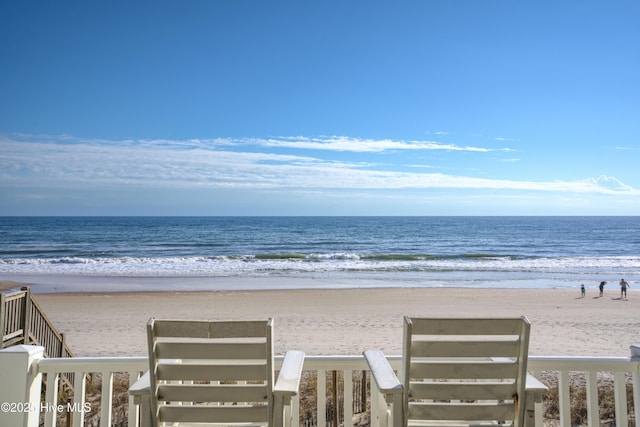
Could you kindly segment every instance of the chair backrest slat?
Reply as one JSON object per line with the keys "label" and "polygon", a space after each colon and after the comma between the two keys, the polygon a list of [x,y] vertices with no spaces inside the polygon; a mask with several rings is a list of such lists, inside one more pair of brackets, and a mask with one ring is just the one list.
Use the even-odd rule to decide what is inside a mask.
{"label": "chair backrest slat", "polygon": [[267,381],[266,365],[232,364],[222,365],[200,364],[191,363],[187,364],[179,362],[175,363],[160,363],[156,365],[156,378],[161,381]]}
{"label": "chair backrest slat", "polygon": [[191,401],[200,402],[239,402],[243,401],[256,402],[266,402],[269,392],[266,385],[262,384],[223,384],[216,387],[211,387],[205,384],[183,385],[185,384],[161,384],[158,389],[158,396],[164,400],[174,402],[187,402]]}
{"label": "chair backrest slat", "polygon": [[236,359],[266,359],[265,341],[261,342],[247,342],[243,343],[225,342],[218,343],[195,340],[184,342],[174,340],[169,342],[157,341],[155,347],[156,357],[160,359],[227,359],[231,360]]}
{"label": "chair backrest slat", "polygon": [[409,391],[411,398],[421,400],[430,399],[435,400],[439,399],[444,400],[481,400],[488,396],[493,396],[498,399],[505,400],[512,399],[517,390],[515,382],[494,382],[490,381],[473,383],[463,382],[440,382],[412,382],[409,387]]}
{"label": "chair backrest slat", "polygon": [[267,406],[207,406],[163,405],[159,411],[159,418],[168,423],[206,423],[210,425],[214,419],[216,423],[258,423],[262,422],[270,415]]}
{"label": "chair backrest slat", "polygon": [[431,318],[427,319],[423,318],[410,318],[412,323],[413,335],[490,335],[520,335],[522,330],[522,318],[516,318]]}
{"label": "chair backrest slat", "polygon": [[480,363],[470,361],[458,362],[453,362],[451,360],[444,362],[415,362],[410,364],[410,378],[427,379],[439,379],[443,380],[454,379],[514,379],[518,374],[518,366],[514,363],[497,363],[488,361]]}
{"label": "chair backrest slat", "polygon": [[411,348],[412,353],[410,357],[450,357],[457,354],[463,357],[518,357],[520,349],[520,344],[519,339],[513,339],[502,341],[495,340],[487,341],[488,340],[481,341],[477,340],[469,341],[414,341]]}
{"label": "chair backrest slat", "polygon": [[529,339],[530,323],[525,317],[516,318],[414,318],[405,317],[402,379],[409,392],[405,394],[405,425],[412,421],[447,420],[463,424],[471,422],[495,422],[511,424],[520,427],[524,422],[524,408],[519,403],[523,401]]}
{"label": "chair backrest slat", "polygon": [[480,421],[493,420],[511,420],[514,409],[514,404],[506,404],[496,405],[488,403],[478,403],[473,405],[467,404],[439,404],[417,404],[411,406],[409,415],[411,419],[424,419],[441,421],[450,420]]}
{"label": "chair backrest slat", "polygon": [[272,322],[264,321],[201,321],[179,320],[155,320],[154,325],[154,336],[159,337],[204,338],[234,338],[243,337],[247,338],[252,337],[258,338],[267,336],[268,330],[271,326]]}

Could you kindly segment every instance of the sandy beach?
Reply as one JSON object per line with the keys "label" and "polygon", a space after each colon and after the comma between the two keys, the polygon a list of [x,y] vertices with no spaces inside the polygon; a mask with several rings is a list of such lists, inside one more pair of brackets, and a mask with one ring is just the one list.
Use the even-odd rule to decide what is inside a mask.
{"label": "sandy beach", "polygon": [[181,292],[73,293],[35,293],[38,302],[59,330],[65,333],[72,351],[79,356],[146,355],[145,326],[150,317],[186,319],[250,319],[271,317],[275,318],[276,352],[280,354],[289,349],[300,349],[311,355],[346,354],[360,354],[364,349],[378,348],[390,354],[401,354],[402,316],[527,316],[532,323],[531,355],[562,355],[629,356],[629,344],[640,342],[640,292],[630,290],[628,299],[621,301],[618,288],[612,286],[599,298],[597,289],[589,289],[585,298],[580,298],[580,290],[560,289],[491,289],[427,288],[359,289]]}

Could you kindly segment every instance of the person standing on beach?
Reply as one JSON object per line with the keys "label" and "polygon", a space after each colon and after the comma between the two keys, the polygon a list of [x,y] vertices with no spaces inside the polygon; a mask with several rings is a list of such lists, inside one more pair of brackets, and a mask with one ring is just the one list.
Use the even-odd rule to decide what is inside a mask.
{"label": "person standing on beach", "polygon": [[627,295],[627,287],[630,287],[630,285],[622,278],[620,282],[621,292],[621,297],[619,298],[623,299],[623,294],[625,299],[626,299]]}
{"label": "person standing on beach", "polygon": [[605,281],[601,281],[599,287],[599,292],[600,290],[599,296],[602,297],[603,295],[604,286],[605,286],[607,282]]}
{"label": "person standing on beach", "polygon": [[581,284],[581,295],[583,299],[585,296],[585,288],[584,284]]}

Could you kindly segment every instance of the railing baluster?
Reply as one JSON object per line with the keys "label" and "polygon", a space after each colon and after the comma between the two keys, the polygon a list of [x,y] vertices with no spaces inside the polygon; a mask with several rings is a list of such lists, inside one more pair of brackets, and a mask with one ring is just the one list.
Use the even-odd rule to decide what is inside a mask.
{"label": "railing baluster", "polygon": [[326,385],[326,372],[324,369],[317,370],[317,417],[317,427],[326,427],[326,396],[327,392]]}
{"label": "railing baluster", "polygon": [[640,425],[640,344],[631,344],[630,349],[631,355],[630,360],[638,364],[635,369],[632,373],[632,387],[634,399],[634,403],[635,425],[638,426]]}
{"label": "railing baluster", "polygon": [[[136,426],[139,418],[139,406],[134,404],[133,399],[129,398],[128,401],[128,421],[127,426]],[[136,371],[129,371],[128,376],[129,380],[128,385],[130,387],[141,377],[140,372]]]}
{"label": "railing baluster", "polygon": [[625,372],[614,372],[614,393],[615,407],[616,427],[628,427],[627,406],[626,388],[625,377]]}
{"label": "railing baluster", "polygon": [[112,420],[112,412],[113,390],[113,372],[109,371],[102,371],[101,402],[101,411],[100,426],[110,427]]}
{"label": "railing baluster", "polygon": [[371,427],[387,427],[387,414],[386,401],[382,396],[376,382],[372,378],[371,385]]}
{"label": "railing baluster", "polygon": [[84,427],[84,411],[82,411],[85,402],[86,386],[85,373],[81,371],[74,372],[73,402],[73,409],[75,409],[73,413],[73,427]]}
{"label": "railing baluster", "polygon": [[58,401],[59,373],[57,372],[46,373],[46,386],[44,424],[45,427],[56,427],[56,422],[57,410],[53,409],[57,407]]}
{"label": "railing baluster", "polygon": [[344,370],[343,373],[343,400],[344,422],[344,427],[351,427],[353,423],[353,376],[351,370]]}
{"label": "railing baluster", "polygon": [[587,417],[589,427],[599,427],[599,417],[598,394],[598,390],[597,371],[588,371],[586,380],[587,394],[586,396],[587,400]]}
{"label": "railing baluster", "polygon": [[30,288],[26,287],[22,289],[25,291],[23,314],[23,318],[22,323],[24,330],[24,344],[31,344],[30,335],[31,318],[32,318],[31,314],[32,310],[31,303],[31,295]]}
{"label": "railing baluster", "polygon": [[293,397],[291,401],[291,413],[293,414],[297,414],[299,415],[295,416],[290,417],[292,418],[291,427],[299,427],[300,423],[300,415],[299,417],[300,409],[300,395]]}
{"label": "railing baluster", "polygon": [[558,371],[559,406],[560,416],[560,425],[565,426],[570,426],[571,424],[570,390],[569,377],[568,371]]}
{"label": "railing baluster", "polygon": [[4,347],[3,346],[4,337],[6,330],[5,325],[6,327],[7,312],[6,295],[0,291],[0,348]]}
{"label": "railing baluster", "polygon": [[367,371],[362,369],[361,374],[361,383],[360,406],[360,413],[365,413],[367,409],[366,400],[367,402]]}

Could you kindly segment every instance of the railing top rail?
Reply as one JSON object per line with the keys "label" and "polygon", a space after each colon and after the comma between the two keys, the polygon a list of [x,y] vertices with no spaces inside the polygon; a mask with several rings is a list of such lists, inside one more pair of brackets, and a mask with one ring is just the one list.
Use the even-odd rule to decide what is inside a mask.
{"label": "railing top rail", "polygon": [[535,356],[532,355],[528,357],[528,361],[547,361],[551,360],[555,362],[561,362],[570,360],[573,361],[578,361],[601,362],[608,362],[629,361],[631,357],[625,356],[563,356],[555,356],[551,355]]}
{"label": "railing top rail", "polygon": [[576,371],[600,371],[623,372],[636,372],[640,373],[640,361],[635,361],[628,357],[582,357],[560,356],[534,356],[536,357],[529,357],[528,369],[532,371],[551,370]]}
{"label": "railing top rail", "polygon": [[[625,357],[558,356],[529,356],[529,366],[531,370],[606,371],[640,372],[640,361]],[[145,356],[97,356],[95,357],[48,358],[40,359],[37,363],[39,372],[49,372],[69,370],[99,371],[103,370],[132,369],[146,369],[149,359]],[[306,370],[353,370],[368,369],[363,355],[306,355],[304,365]],[[398,367],[402,357],[396,354],[387,356],[393,366]],[[274,357],[277,366],[281,365],[283,358],[282,354]]]}
{"label": "railing top rail", "polygon": [[0,293],[4,294],[5,298],[10,298],[19,297],[24,295],[28,292],[28,288],[24,288],[20,289],[12,289],[8,290],[0,291]]}
{"label": "railing top rail", "polygon": [[72,357],[70,358],[43,358],[38,360],[37,365],[38,371],[42,373],[55,372],[64,372],[81,371],[90,372],[111,371],[144,370],[148,369],[148,357]]}

